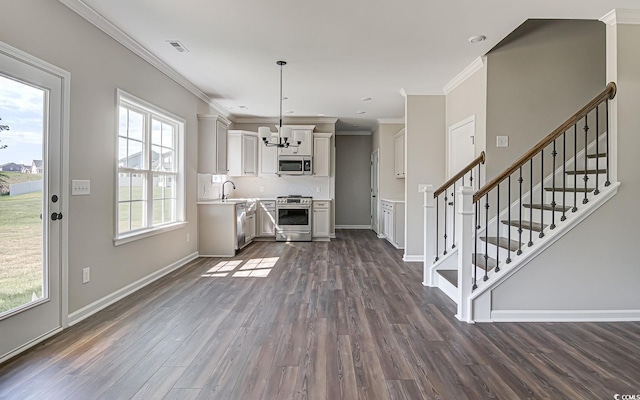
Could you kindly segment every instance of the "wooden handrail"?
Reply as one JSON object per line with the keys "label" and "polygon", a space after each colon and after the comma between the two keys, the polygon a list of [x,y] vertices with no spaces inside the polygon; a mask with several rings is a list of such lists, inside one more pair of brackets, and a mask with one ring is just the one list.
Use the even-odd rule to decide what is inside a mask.
{"label": "wooden handrail", "polygon": [[547,146],[567,131],[571,127],[576,124],[586,115],[593,110],[604,101],[612,99],[615,97],[618,88],[614,82],[610,82],[604,91],[597,96],[570,118],[532,148],[508,168],[485,185],[474,194],[473,199],[474,203],[478,201],[489,192],[508,177],[525,164]]}
{"label": "wooden handrail", "polygon": [[485,153],[486,152],[482,151],[480,156],[478,157],[469,164],[446,182],[434,192],[434,198],[436,198],[454,183],[470,171],[477,165],[481,163],[484,164],[485,160]]}

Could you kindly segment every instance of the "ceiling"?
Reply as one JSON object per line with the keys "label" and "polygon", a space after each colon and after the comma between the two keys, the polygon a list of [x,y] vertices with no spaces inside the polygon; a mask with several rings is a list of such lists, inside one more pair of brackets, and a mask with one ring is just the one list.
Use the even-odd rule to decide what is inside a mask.
{"label": "ceiling", "polygon": [[[638,8],[637,0],[547,0],[525,1],[501,0],[459,0],[453,1],[431,0],[240,0],[82,0],[88,6],[201,90],[217,104],[235,117],[277,117],[279,110],[279,68],[275,61],[285,60],[283,87],[283,117],[325,117],[339,118],[339,130],[373,130],[378,119],[396,119],[404,117],[404,100],[401,91],[411,94],[443,94],[442,87],[477,58],[483,55],[528,18],[561,19],[599,19],[614,8]],[[468,37],[484,34],[488,40],[477,44],[469,44]],[[170,40],[179,40],[188,52],[178,52],[169,44]],[[81,0],[61,0],[75,9]]]}

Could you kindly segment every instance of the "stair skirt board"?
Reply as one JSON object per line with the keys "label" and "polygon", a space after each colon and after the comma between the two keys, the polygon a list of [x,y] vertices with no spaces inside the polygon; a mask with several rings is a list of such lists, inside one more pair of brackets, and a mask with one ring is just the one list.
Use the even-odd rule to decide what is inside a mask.
{"label": "stair skirt board", "polygon": [[492,310],[490,321],[485,321],[477,320],[477,322],[603,322],[640,321],[640,310]]}
{"label": "stair skirt board", "polygon": [[[441,256],[437,262],[435,262],[430,266],[429,271],[431,282],[432,282],[431,287],[437,287],[436,277],[437,271],[441,269],[446,270],[457,270],[458,266],[458,256],[457,258],[458,250],[456,246],[456,249],[451,250],[447,255]],[[425,284],[425,282],[422,283]]]}
{"label": "stair skirt board", "polygon": [[538,239],[534,247],[523,246],[521,255],[513,258],[510,264],[500,263],[501,271],[496,273],[493,270],[488,273],[489,278],[486,282],[479,278],[477,283],[478,288],[472,292],[470,299],[472,302],[479,297],[485,292],[498,286],[544,251],[594,212],[616,194],[620,183],[612,183],[609,187],[603,188],[599,195],[593,197],[586,207],[582,207],[574,213],[565,221],[554,230],[548,230],[544,238]]}

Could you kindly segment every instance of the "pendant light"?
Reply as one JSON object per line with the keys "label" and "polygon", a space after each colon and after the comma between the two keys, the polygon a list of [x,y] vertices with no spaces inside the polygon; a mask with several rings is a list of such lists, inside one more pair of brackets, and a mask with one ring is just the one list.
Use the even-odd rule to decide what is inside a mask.
{"label": "pendant light", "polygon": [[[283,66],[287,64],[286,61],[277,61],[277,63],[280,67],[280,98],[279,121],[279,125],[277,134],[273,134],[268,127],[258,127],[258,133],[261,138],[262,136],[263,143],[268,147],[276,147],[280,148],[297,147],[302,143],[298,140],[296,145],[289,142],[290,132],[290,128],[282,126],[282,110],[283,96],[282,91],[283,83]],[[270,141],[271,136],[277,136],[277,141],[275,142]]]}

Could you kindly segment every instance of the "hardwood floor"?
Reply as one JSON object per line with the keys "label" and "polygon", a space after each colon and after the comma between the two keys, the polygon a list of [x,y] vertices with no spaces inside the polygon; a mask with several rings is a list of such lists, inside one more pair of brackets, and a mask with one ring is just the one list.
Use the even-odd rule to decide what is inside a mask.
{"label": "hardwood floor", "polygon": [[611,399],[616,394],[640,394],[640,323],[512,323],[468,325],[454,319],[455,305],[439,290],[421,286],[421,264],[401,262],[401,253],[369,231],[343,231],[331,243],[254,243],[232,259],[199,259],[41,344],[0,367],[0,399],[351,399]]}

